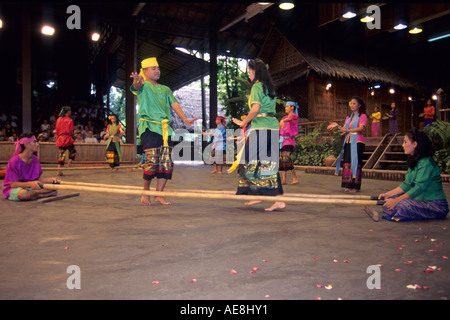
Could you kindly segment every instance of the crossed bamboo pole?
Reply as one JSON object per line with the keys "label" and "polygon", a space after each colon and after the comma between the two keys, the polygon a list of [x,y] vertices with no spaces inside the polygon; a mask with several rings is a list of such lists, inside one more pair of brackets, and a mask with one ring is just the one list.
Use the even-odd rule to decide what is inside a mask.
{"label": "crossed bamboo pole", "polygon": [[43,189],[58,190],[72,190],[98,192],[111,193],[117,194],[159,196],[188,198],[205,199],[235,200],[250,201],[281,201],[299,203],[311,203],[348,204],[371,205],[375,204],[380,205],[384,204],[384,201],[377,200],[370,196],[333,195],[296,194],[286,194],[282,196],[271,196],[237,195],[230,191],[206,190],[203,192],[188,189],[180,190],[155,191],[149,190],[143,190],[142,187],[119,185],[99,184],[93,183],[60,181],[60,184],[42,184]]}

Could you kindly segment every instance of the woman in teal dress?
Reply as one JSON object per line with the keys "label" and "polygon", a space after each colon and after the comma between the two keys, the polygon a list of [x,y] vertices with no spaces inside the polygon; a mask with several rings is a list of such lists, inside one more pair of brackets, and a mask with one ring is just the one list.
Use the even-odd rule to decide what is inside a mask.
{"label": "woman in teal dress", "polygon": [[442,186],[441,173],[439,168],[435,161],[431,158],[432,154],[432,146],[430,141],[426,134],[414,128],[408,131],[405,135],[403,145],[404,151],[408,156],[408,170],[404,182],[398,187],[388,192],[380,194],[379,197],[387,200],[382,209],[387,215],[382,218],[391,221],[403,221],[433,219],[440,219],[446,217],[449,210],[447,199]]}
{"label": "woman in teal dress", "polygon": [[[279,123],[275,116],[276,99],[274,87],[272,80],[265,64],[262,60],[258,59],[248,61],[248,67],[249,77],[253,85],[252,86],[248,104],[250,110],[247,116],[244,120],[233,118],[233,122],[241,127],[244,127],[251,122],[251,128],[248,133],[244,147],[241,150],[236,161],[228,171],[231,172],[238,166],[239,180],[236,194],[251,195],[277,196],[283,194],[283,190],[280,176],[278,171],[279,161]],[[265,211],[272,211],[285,208],[286,204],[281,201],[277,201]],[[247,205],[252,205],[263,201],[251,201],[244,203]]]}

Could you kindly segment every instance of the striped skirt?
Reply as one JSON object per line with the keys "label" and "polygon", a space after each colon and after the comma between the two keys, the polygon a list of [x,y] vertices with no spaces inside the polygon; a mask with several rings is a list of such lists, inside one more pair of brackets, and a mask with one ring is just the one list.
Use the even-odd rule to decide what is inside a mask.
{"label": "striped skirt", "polygon": [[400,202],[393,210],[389,210],[383,207],[383,212],[387,215],[382,217],[384,220],[399,222],[403,221],[420,220],[437,219],[441,219],[446,217],[449,210],[447,199],[439,200],[427,201],[423,201],[411,199],[405,199]]}
{"label": "striped skirt", "polygon": [[291,154],[294,148],[294,146],[290,145],[286,145],[281,148],[280,153],[280,157],[279,170],[282,171],[289,171],[294,169],[294,164],[291,158]]}

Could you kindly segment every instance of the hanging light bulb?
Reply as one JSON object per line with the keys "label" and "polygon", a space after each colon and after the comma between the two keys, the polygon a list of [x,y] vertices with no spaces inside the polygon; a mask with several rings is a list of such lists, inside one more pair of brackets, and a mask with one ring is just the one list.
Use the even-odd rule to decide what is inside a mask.
{"label": "hanging light bulb", "polygon": [[281,9],[286,10],[290,10],[294,8],[294,6],[295,6],[293,1],[288,0],[284,0],[280,2],[279,7]]}
{"label": "hanging light bulb", "polygon": [[93,32],[91,36],[91,40],[95,42],[99,40],[100,38],[100,34],[97,32]]}
{"label": "hanging light bulb", "polygon": [[367,15],[360,19],[361,22],[365,23],[374,21],[374,18],[371,16]]}
{"label": "hanging light bulb", "polygon": [[55,30],[52,26],[46,25],[44,25],[41,30],[41,33],[44,35],[48,36],[52,36],[54,34]]}
{"label": "hanging light bulb", "polygon": [[417,26],[412,29],[408,31],[410,32],[408,33],[413,34],[417,34],[422,32],[424,30],[420,27]]}

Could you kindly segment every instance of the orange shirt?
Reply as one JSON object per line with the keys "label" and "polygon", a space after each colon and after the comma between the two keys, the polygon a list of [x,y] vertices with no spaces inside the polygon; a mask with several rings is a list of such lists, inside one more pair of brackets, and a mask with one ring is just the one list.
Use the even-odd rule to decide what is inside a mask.
{"label": "orange shirt", "polygon": [[425,107],[424,110],[425,115],[424,116],[425,119],[433,119],[433,118],[435,114],[435,110],[434,106],[429,106],[431,107]]}

